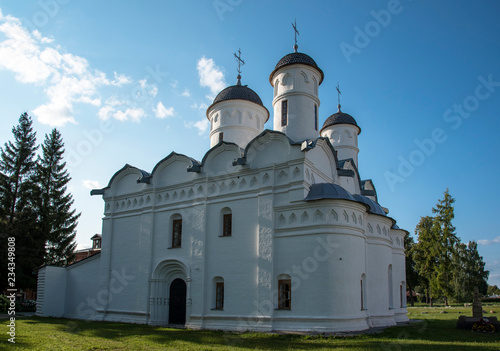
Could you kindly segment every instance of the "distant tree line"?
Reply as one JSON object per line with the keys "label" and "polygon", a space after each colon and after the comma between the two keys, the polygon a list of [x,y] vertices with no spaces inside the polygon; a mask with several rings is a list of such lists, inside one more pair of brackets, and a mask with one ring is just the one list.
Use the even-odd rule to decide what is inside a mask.
{"label": "distant tree line", "polygon": [[[446,306],[451,298],[456,302],[469,302],[473,300],[474,287],[477,286],[481,294],[486,295],[488,288],[487,282],[489,273],[485,268],[485,263],[479,254],[477,242],[471,240],[466,244],[462,243],[456,232],[452,222],[454,218],[454,205],[455,200],[446,188],[443,199],[438,201],[436,207],[432,209],[433,216],[422,217],[415,230],[417,242],[408,233],[405,238],[406,256],[406,273],[407,285],[409,292],[415,291],[425,295],[425,301],[432,305],[435,298],[443,298]],[[413,305],[413,296],[410,292],[410,303]]]}
{"label": "distant tree line", "polygon": [[[19,117],[19,124],[12,129],[13,139],[0,148],[0,238],[1,246],[6,248],[9,238],[15,238],[15,261],[16,289],[36,289],[36,277],[32,272],[38,267],[44,264],[65,265],[74,258],[76,228],[79,215],[72,207],[73,199],[67,188],[67,184],[71,179],[65,167],[65,163],[63,159],[64,145],[60,132],[56,129],[46,136],[41,146],[36,144],[36,134],[33,130],[32,119],[26,112]],[[7,288],[8,264],[7,250],[1,250],[0,263],[0,292]]]}

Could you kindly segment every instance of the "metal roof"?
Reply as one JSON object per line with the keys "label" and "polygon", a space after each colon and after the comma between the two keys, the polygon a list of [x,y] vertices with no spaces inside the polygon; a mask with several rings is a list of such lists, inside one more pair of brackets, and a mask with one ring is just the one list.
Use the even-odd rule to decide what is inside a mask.
{"label": "metal roof", "polygon": [[325,199],[343,199],[353,201],[357,201],[349,192],[339,185],[331,183],[319,183],[311,185],[309,192],[304,201],[311,201]]}
{"label": "metal roof", "polygon": [[341,124],[348,124],[356,126],[360,129],[361,133],[361,129],[357,124],[354,118],[350,115],[341,111],[340,110],[326,119],[320,132],[324,129],[331,126]]}
{"label": "metal roof", "polygon": [[303,53],[295,52],[289,54],[285,56],[276,64],[275,68],[270,75],[269,80],[272,85],[272,78],[277,70],[283,67],[294,64],[302,64],[310,66],[314,68],[320,72],[320,79],[319,84],[321,84],[324,78],[324,74],[323,72],[316,63],[309,55]]}
{"label": "metal roof", "polygon": [[228,87],[223,90],[217,95],[212,104],[212,106],[217,103],[223,101],[229,100],[233,100],[237,99],[250,101],[263,106],[262,100],[260,98],[257,93],[256,93],[245,85],[235,85]]}

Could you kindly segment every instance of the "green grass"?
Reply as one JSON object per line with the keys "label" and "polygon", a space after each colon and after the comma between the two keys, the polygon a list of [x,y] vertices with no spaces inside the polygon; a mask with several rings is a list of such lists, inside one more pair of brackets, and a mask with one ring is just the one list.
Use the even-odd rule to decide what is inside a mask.
{"label": "green grass", "polygon": [[[285,335],[254,333],[234,333],[219,331],[204,331],[182,330],[151,326],[105,322],[92,322],[39,317],[20,318],[16,319],[16,345],[7,342],[7,320],[1,320],[0,349],[19,350],[171,350],[336,350],[456,350],[500,350],[500,332],[493,334],[479,334],[456,329],[456,320],[460,314],[471,315],[471,309],[462,307],[445,308],[441,307],[409,307],[409,315],[410,319],[419,319],[423,322],[407,326],[387,328],[382,333],[343,337],[339,336],[295,335]],[[495,310],[497,317],[500,313],[500,305],[484,305],[486,311]],[[439,313],[445,310],[449,313]]]}

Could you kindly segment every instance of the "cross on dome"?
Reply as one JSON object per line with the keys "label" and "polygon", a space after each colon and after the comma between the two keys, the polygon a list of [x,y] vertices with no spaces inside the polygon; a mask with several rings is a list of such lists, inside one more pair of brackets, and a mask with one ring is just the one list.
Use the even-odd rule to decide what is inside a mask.
{"label": "cross on dome", "polygon": [[238,49],[238,56],[235,52],[234,55],[238,64],[237,73],[238,71],[237,81],[237,85],[241,85],[241,66],[245,64],[244,60],[241,59],[241,49]]}
{"label": "cross on dome", "polygon": [[341,112],[341,107],[340,100],[341,90],[340,92],[339,82],[337,82],[337,84],[336,89],[338,93],[338,112]]}
{"label": "cross on dome", "polygon": [[297,41],[297,35],[301,35],[300,34],[297,29],[296,18],[295,20],[292,24],[293,30],[294,28],[295,36],[295,41],[294,48],[294,52],[297,52],[298,48]]}

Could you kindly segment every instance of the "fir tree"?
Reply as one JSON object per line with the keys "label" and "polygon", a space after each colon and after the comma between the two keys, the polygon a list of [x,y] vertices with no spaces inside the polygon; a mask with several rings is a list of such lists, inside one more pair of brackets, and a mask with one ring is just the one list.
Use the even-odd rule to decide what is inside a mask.
{"label": "fir tree", "polygon": [[453,278],[452,280],[453,264],[452,259],[456,245],[459,241],[455,232],[455,227],[451,224],[454,217],[454,207],[452,206],[455,200],[449,193],[448,189],[445,190],[443,199],[438,201],[438,204],[431,210],[436,215],[434,219],[434,226],[439,233],[437,243],[437,252],[435,269],[436,273],[431,281],[431,287],[438,293],[444,295],[445,299],[445,305],[448,306],[448,297],[453,296]]}
{"label": "fir tree", "polygon": [[481,294],[486,295],[488,287],[487,280],[489,275],[489,271],[485,270],[485,264],[477,249],[477,243],[474,241],[470,241],[467,245],[462,243],[458,243],[455,248],[455,253],[453,257],[453,263],[454,267],[453,272],[455,296],[455,300],[462,302],[468,302],[472,301],[474,288],[477,286]]}
{"label": "fir tree", "polygon": [[414,306],[414,301],[413,294],[416,287],[421,283],[422,279],[418,272],[416,268],[416,263],[414,258],[415,252],[415,243],[413,238],[408,232],[405,236],[404,241],[405,252],[406,258],[405,262],[406,266],[406,283],[407,289],[410,294],[410,302],[411,306]]}
{"label": "fir tree", "polygon": [[42,235],[46,241],[46,245],[45,264],[65,265],[74,258],[74,250],[76,246],[75,240],[77,222],[80,214],[76,214],[75,210],[71,208],[74,202],[71,194],[67,192],[67,184],[71,179],[65,167],[66,165],[63,160],[64,148],[64,144],[61,135],[57,129],[53,129],[50,135],[46,135],[42,148],[42,157],[39,158],[36,175],[36,180],[39,186],[38,204],[40,217],[40,228]]}
{"label": "fir tree", "polygon": [[[43,262],[43,241],[38,232],[36,207],[33,201],[36,188],[33,179],[36,164],[35,160],[36,146],[36,134],[33,130],[31,117],[24,113],[19,117],[19,124],[12,129],[14,141],[8,141],[0,151],[0,231],[2,246],[6,247],[8,237],[14,237],[16,244],[16,287],[22,289],[29,288],[36,289],[36,280],[32,271]],[[6,250],[2,252],[1,273],[1,284],[2,288],[7,283],[6,274]]]}
{"label": "fir tree", "polygon": [[432,298],[437,294],[431,290],[431,283],[435,278],[436,265],[438,233],[434,224],[434,218],[429,216],[421,217],[420,221],[417,225],[415,231],[418,241],[412,248],[412,256],[415,262],[415,268],[424,281],[422,283],[425,287],[426,295],[430,300],[430,304],[432,307]]}

